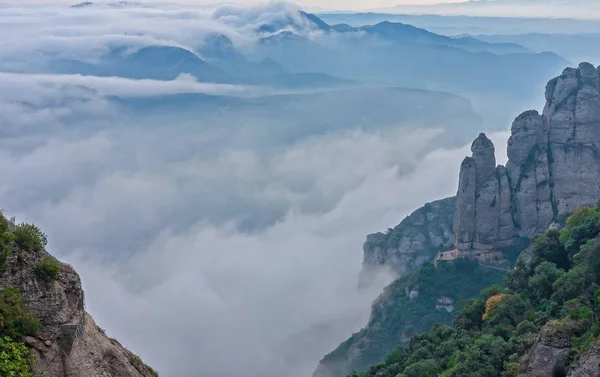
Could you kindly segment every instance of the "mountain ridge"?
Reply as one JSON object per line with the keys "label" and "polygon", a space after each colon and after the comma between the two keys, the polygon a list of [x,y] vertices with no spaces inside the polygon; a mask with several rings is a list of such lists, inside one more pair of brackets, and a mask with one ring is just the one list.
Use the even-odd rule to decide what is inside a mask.
{"label": "mountain ridge", "polygon": [[[471,260],[486,266],[504,266],[527,246],[532,238],[558,226],[574,210],[583,206],[595,206],[600,196],[600,160],[597,156],[600,142],[600,69],[588,63],[581,63],[578,68],[566,68],[560,76],[550,80],[546,87],[546,104],[542,113],[532,110],[520,114],[513,123],[508,144],[508,162],[506,166],[496,166],[494,145],[482,132],[471,145],[472,156],[466,157],[461,165],[458,190],[453,211],[446,208],[453,198],[438,203],[438,207],[427,206],[418,210],[387,234],[379,233],[368,237],[364,247],[364,274],[371,274],[382,267],[395,272],[400,276],[374,304],[369,325],[320,361],[315,377],[342,377],[354,370],[364,370],[365,365],[378,363],[398,345],[407,344],[411,326],[410,317],[400,316],[397,321],[389,322],[386,318],[411,310],[420,310],[420,328],[439,323],[427,318],[426,313],[438,313],[440,305],[429,304],[429,312],[422,308],[423,283],[411,288],[410,281],[424,271],[432,268],[433,250],[438,249],[435,262],[457,262]],[[438,222],[434,227],[421,219],[423,215]],[[444,247],[443,242],[425,247],[432,240],[449,240]],[[453,300],[451,292],[443,291],[443,287],[437,290]],[[451,324],[451,318],[436,318],[446,324]],[[446,203],[444,211],[439,203]],[[372,344],[384,344],[377,348]]]}

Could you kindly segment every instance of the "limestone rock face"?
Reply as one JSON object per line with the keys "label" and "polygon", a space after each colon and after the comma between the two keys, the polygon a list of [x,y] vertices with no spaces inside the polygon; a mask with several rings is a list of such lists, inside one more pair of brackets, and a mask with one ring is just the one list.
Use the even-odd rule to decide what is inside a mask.
{"label": "limestone rock face", "polygon": [[599,151],[600,143],[600,79],[598,75],[598,70],[588,63],[582,63],[578,69],[566,69],[557,81],[551,101],[547,105],[544,112],[544,119],[549,129],[548,142],[550,161],[550,173],[553,187],[552,198],[557,216],[565,215],[581,205],[595,205],[600,197],[600,179],[599,175],[600,159]]}
{"label": "limestone rock face", "polygon": [[31,252],[14,250],[7,262],[7,268],[0,276],[0,290],[8,288],[18,289],[26,306],[41,321],[41,328],[36,337],[26,337],[24,340],[36,360],[33,372],[36,377],[156,377],[155,372],[140,361],[141,360],[114,340],[108,338],[84,309],[84,296],[79,275],[69,266],[63,263],[58,281],[46,281],[39,278],[35,272],[42,259],[48,255],[45,251]]}
{"label": "limestone rock face", "polygon": [[374,271],[384,266],[397,276],[402,276],[414,270],[426,262],[432,260],[440,249],[448,249],[453,247],[455,238],[452,226],[455,207],[455,198],[452,197],[427,204],[410,215],[397,226],[386,233],[377,233],[368,236],[363,248],[364,252],[363,269],[361,276],[361,285],[368,285]]}
{"label": "limestone rock face", "polygon": [[[462,257],[476,258],[487,267],[494,267],[494,262],[502,262],[502,249],[512,245],[521,237],[531,238],[557,226],[570,211],[585,205],[596,205],[600,197],[600,69],[584,62],[577,68],[567,68],[560,76],[548,82],[545,92],[546,103],[542,113],[533,110],[522,113],[513,122],[507,148],[508,160],[506,167],[496,165],[494,144],[482,133],[472,143],[471,154],[461,164],[457,197],[438,202],[432,207],[425,206],[406,219],[389,234],[380,233],[368,237],[364,247],[364,266],[366,270],[382,266],[390,268],[400,277],[437,255],[436,262],[449,261]],[[529,364],[520,377],[552,377],[565,374],[564,368],[568,361],[570,344],[569,333],[556,328],[545,328],[540,339],[528,354]],[[357,363],[359,350],[365,348],[372,339],[381,335],[369,335],[365,332],[349,343],[343,344],[338,350],[350,349],[341,356],[335,355],[336,365],[332,374],[315,374],[319,377],[344,377]],[[597,345],[580,359],[576,367],[569,371],[571,377],[600,376],[600,349]],[[374,314],[388,299],[383,295],[373,308]],[[412,290],[406,290],[406,296],[413,300]],[[365,330],[378,329],[370,324]],[[319,364],[320,371],[327,369],[325,365]],[[524,253],[521,258],[531,257]]]}
{"label": "limestone rock face", "polygon": [[459,186],[456,201],[456,209],[453,224],[456,237],[455,245],[459,256],[474,250],[492,250],[512,241],[515,237],[515,233],[512,215],[512,194],[507,169],[502,166],[495,167],[495,147],[485,134],[481,134],[472,144],[472,156],[465,158],[461,166],[459,178]]}
{"label": "limestone rock face", "polygon": [[596,346],[594,346],[588,351],[581,356],[576,365],[572,367],[570,373],[569,371],[568,377],[595,377],[600,376],[600,349],[597,344]]}
{"label": "limestone rock face", "polygon": [[516,118],[513,124],[507,150],[509,160],[507,164],[508,175],[513,196],[513,209],[515,226],[526,236],[532,236],[545,231],[551,223],[554,217],[551,197],[549,164],[548,159],[547,130],[542,116],[536,111],[528,111]]}
{"label": "limestone rock face", "polygon": [[476,191],[477,187],[476,182],[476,165],[473,158],[467,157],[461,165],[459,177],[459,185],[456,203],[456,211],[453,220],[453,226],[456,239],[456,246],[460,249],[471,249],[473,243],[475,231],[475,218],[476,214],[475,209]]}
{"label": "limestone rock face", "polygon": [[588,63],[583,63],[577,68],[566,68],[561,76],[550,81],[546,87],[546,103],[543,114],[533,111],[527,111],[516,118],[513,124],[507,150],[509,159],[506,168],[500,167],[492,174],[493,153],[494,149],[490,141],[482,134],[474,141],[472,149],[473,155],[464,160],[461,169],[454,222],[457,255],[476,257],[511,244],[519,237],[531,237],[546,231],[553,224],[578,207],[597,204],[600,197],[600,71]]}
{"label": "limestone rock face", "polygon": [[472,158],[474,160],[476,172],[476,184],[478,187],[487,182],[493,175],[496,167],[495,148],[491,140],[488,139],[484,133],[480,133],[478,138],[472,143],[471,150],[473,154]]}
{"label": "limestone rock face", "polygon": [[[445,252],[438,255],[440,261],[461,257],[474,257],[484,261],[490,257],[497,258],[500,249],[510,246],[521,237],[531,238],[546,231],[576,208],[587,205],[596,205],[600,198],[600,70],[589,63],[581,63],[578,68],[568,68],[546,85],[545,95],[546,103],[542,114],[533,110],[522,113],[513,122],[507,148],[508,160],[506,167],[496,165],[494,144],[482,132],[471,145],[472,155],[465,158],[461,165],[454,213],[451,226],[442,218],[436,231],[428,232],[412,229],[392,240],[382,234],[370,236],[365,245],[365,267],[387,266],[401,276],[432,257],[432,245]],[[454,236],[454,248],[448,252],[446,239],[452,232]],[[427,227],[436,227],[432,222]]]}
{"label": "limestone rock face", "polygon": [[542,329],[539,340],[530,350],[526,356],[527,360],[527,366],[525,372],[519,374],[518,377],[553,377],[559,375],[564,375],[570,354],[570,349],[572,345],[571,338],[571,333],[569,329],[548,325]]}

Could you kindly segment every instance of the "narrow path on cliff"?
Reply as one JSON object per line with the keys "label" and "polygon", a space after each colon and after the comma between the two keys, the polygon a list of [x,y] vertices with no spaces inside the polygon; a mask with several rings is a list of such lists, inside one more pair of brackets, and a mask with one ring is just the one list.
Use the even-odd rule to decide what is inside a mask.
{"label": "narrow path on cliff", "polygon": [[503,268],[494,266],[481,263],[480,262],[480,266],[483,267],[494,269],[502,271],[508,271],[508,269],[507,268]]}

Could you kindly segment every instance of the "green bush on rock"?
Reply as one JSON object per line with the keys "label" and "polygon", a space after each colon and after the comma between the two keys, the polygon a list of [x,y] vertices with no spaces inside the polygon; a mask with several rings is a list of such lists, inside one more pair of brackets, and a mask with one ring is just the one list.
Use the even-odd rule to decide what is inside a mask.
{"label": "green bush on rock", "polygon": [[31,372],[31,365],[33,364],[33,360],[26,345],[22,343],[14,341],[8,336],[0,337],[0,376],[7,377],[35,377]]}
{"label": "green bush on rock", "polygon": [[40,327],[40,322],[26,307],[18,290],[7,288],[0,292],[0,337],[5,335],[17,340],[27,335],[35,335]]}
{"label": "green bush on rock", "polygon": [[20,248],[25,251],[38,251],[46,247],[47,243],[47,236],[40,228],[33,224],[21,223],[13,232],[15,241]]}
{"label": "green bush on rock", "polygon": [[61,267],[58,261],[54,258],[50,256],[45,256],[41,261],[39,266],[35,270],[37,276],[42,279],[46,281],[50,281],[57,280],[61,271]]}

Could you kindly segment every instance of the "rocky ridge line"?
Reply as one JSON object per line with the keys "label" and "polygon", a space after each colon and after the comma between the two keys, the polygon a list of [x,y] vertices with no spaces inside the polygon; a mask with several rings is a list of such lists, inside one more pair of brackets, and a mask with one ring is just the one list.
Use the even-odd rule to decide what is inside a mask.
{"label": "rocky ridge line", "polygon": [[[465,158],[461,165],[458,191],[455,198],[445,199],[444,205],[432,207],[428,205],[416,211],[393,230],[391,236],[380,233],[368,236],[364,249],[363,274],[369,274],[383,266],[402,276],[414,270],[437,255],[437,260],[451,260],[463,257],[474,257],[486,263],[494,263],[502,259],[501,249],[512,245],[520,238],[531,238],[545,231],[555,223],[560,223],[570,211],[585,205],[595,205],[600,197],[600,69],[589,63],[581,63],[578,68],[568,68],[547,84],[545,92],[546,103],[542,114],[534,110],[524,112],[514,120],[508,145],[508,161],[506,166],[496,165],[494,144],[484,134],[480,134],[472,144],[472,155]],[[448,216],[447,204],[455,200],[453,215]],[[426,215],[432,221],[424,222],[414,214]],[[432,244],[429,240],[443,240],[444,242]]]}

